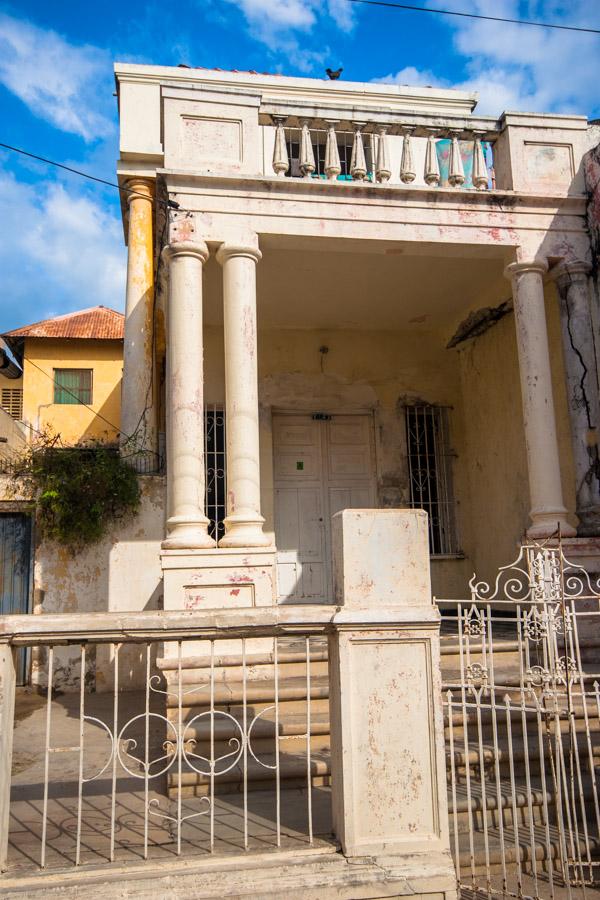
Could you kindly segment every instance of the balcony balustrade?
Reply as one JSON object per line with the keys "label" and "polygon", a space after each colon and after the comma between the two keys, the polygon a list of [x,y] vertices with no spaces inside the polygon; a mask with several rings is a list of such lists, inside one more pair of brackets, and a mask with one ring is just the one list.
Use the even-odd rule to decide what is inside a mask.
{"label": "balcony balustrade", "polygon": [[327,180],[334,182],[365,182],[383,185],[397,183],[433,188],[446,187],[484,191],[496,187],[492,146],[497,134],[488,129],[418,124],[396,124],[361,121],[346,122],[332,119],[314,119],[273,115],[272,120],[275,131],[272,164],[274,173],[280,177]]}

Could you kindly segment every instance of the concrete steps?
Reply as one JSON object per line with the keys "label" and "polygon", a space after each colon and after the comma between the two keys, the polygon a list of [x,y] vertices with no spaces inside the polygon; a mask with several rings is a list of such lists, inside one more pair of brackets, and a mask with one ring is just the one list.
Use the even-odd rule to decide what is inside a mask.
{"label": "concrete steps", "polygon": [[[500,787],[498,792],[492,740],[493,720],[490,709],[480,709],[485,801],[481,787],[480,753],[477,709],[455,709],[452,718],[454,749],[456,816],[450,776],[449,721],[445,715],[446,752],[451,832],[456,825],[461,868],[485,873],[486,861],[484,834],[487,827],[487,855],[491,872],[500,871],[500,823],[504,831],[506,861],[521,860],[524,871],[533,867],[532,854],[543,868],[559,857],[560,837],[555,829],[546,840],[544,809],[552,822],[555,798],[544,792],[540,779],[540,748],[536,717],[529,714],[526,720],[527,748],[524,741],[520,712],[512,712],[512,763],[516,786],[514,799],[511,785],[505,707],[499,698],[497,709]],[[304,639],[280,639],[278,653],[278,724],[275,718],[274,656],[271,648],[246,654],[246,725],[253,722],[248,757],[246,787],[247,791],[272,790],[275,784],[275,736],[279,734],[279,768],[281,789],[305,789],[309,769],[312,787],[325,787],[330,784],[329,694],[326,640],[311,638],[310,695],[310,765],[307,761],[307,684]],[[186,657],[180,674],[175,660],[161,660],[161,665],[172,692],[181,678],[183,695],[180,712],[176,691],[169,696],[167,716],[176,722],[180,714],[186,724],[186,747],[190,759],[200,773],[188,767],[169,776],[168,788],[171,795],[180,790],[183,796],[206,796],[212,790],[207,761],[211,754],[210,674],[214,673],[213,753],[225,758],[215,766],[214,790],[219,796],[243,792],[243,758],[236,759],[244,717],[244,690],[241,655],[232,653],[223,655]],[[518,642],[509,636],[494,641],[495,680],[515,703],[520,697]],[[586,725],[582,703],[575,700],[573,720],[582,755],[582,783],[591,834],[598,835],[586,739]],[[457,640],[444,634],[440,643],[444,692],[453,688],[455,701],[460,702],[460,652]],[[600,768],[600,724],[590,708],[588,712],[593,748],[593,766]],[[582,642],[582,657],[593,671],[600,666],[600,641]],[[471,663],[481,662],[481,644],[471,643]],[[566,719],[560,722],[563,741],[569,742],[569,725]],[[474,831],[474,862],[471,858],[469,829]],[[530,791],[526,791],[526,755],[529,765]],[[550,763],[548,747],[542,744],[547,771]],[[589,848],[600,855],[598,843],[590,839]],[[470,777],[470,797],[466,788],[467,769]],[[464,744],[465,725],[468,737],[467,753]]]}

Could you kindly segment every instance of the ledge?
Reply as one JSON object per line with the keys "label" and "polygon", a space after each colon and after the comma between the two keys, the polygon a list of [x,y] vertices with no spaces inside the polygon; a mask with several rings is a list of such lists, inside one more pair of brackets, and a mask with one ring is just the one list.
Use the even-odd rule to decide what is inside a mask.
{"label": "ledge", "polygon": [[23,615],[0,616],[0,643],[8,643],[14,646],[29,646],[37,644],[65,644],[194,640],[226,638],[263,637],[294,634],[311,635],[342,628],[384,629],[435,625],[439,620],[439,612],[433,602],[425,606],[402,605],[377,609],[358,609],[326,605],[295,605],[229,609],[165,611]]}
{"label": "ledge", "polygon": [[545,204],[555,211],[560,208],[562,213],[566,204],[581,208],[580,214],[584,214],[587,201],[586,194],[570,194],[566,193],[544,194],[503,189],[483,190],[442,187],[430,187],[426,185],[383,184],[367,181],[353,181],[333,182],[319,178],[311,179],[284,177],[266,174],[236,173],[229,174],[202,172],[195,170],[161,168],[156,170],[156,174],[175,181],[186,180],[190,187],[204,185],[213,187],[221,184],[229,192],[235,185],[239,188],[263,189],[270,195],[287,191],[295,193],[322,193],[328,195],[336,194],[338,198],[355,198],[368,191],[382,199],[415,198],[437,200],[433,205],[439,205],[439,201],[456,201],[457,206],[479,206],[488,208],[496,205],[499,212],[515,212],[519,203],[535,205]]}

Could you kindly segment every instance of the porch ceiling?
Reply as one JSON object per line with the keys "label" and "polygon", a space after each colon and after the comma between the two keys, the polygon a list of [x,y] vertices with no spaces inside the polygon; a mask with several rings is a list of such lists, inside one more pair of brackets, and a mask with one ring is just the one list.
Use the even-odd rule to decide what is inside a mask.
{"label": "porch ceiling", "polygon": [[[260,328],[348,329],[448,331],[473,308],[496,305],[510,297],[510,286],[501,273],[507,261],[498,248],[473,248],[451,245],[398,244],[383,242],[293,240],[279,236],[262,236],[261,243],[263,258],[258,268],[258,316]],[[208,324],[220,324],[222,320],[221,270],[212,257],[206,268],[206,320]]]}

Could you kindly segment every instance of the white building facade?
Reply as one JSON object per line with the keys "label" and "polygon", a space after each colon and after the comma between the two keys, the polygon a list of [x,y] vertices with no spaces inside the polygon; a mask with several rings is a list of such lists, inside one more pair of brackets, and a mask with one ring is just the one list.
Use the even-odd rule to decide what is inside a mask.
{"label": "white building facade", "polygon": [[471,571],[490,571],[510,558],[522,536],[545,537],[559,529],[578,559],[594,559],[600,506],[597,446],[598,388],[595,343],[596,302],[588,277],[592,267],[582,160],[598,136],[583,117],[505,113],[498,121],[475,114],[476,96],[456,91],[117,64],[116,70],[121,126],[119,173],[129,251],[122,430],[146,451],[166,458],[167,501],[165,533],[160,552],[167,608],[325,601],[332,596],[330,518],[346,507],[421,507],[429,511],[433,588],[438,597],[460,596]]}

